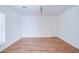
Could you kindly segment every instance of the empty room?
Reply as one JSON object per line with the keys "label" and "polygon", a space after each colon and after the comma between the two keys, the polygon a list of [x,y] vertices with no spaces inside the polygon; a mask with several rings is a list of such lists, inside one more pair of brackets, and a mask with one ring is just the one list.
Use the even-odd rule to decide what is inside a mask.
{"label": "empty room", "polygon": [[77,5],[0,5],[0,52],[3,53],[78,53],[79,51],[79,6]]}

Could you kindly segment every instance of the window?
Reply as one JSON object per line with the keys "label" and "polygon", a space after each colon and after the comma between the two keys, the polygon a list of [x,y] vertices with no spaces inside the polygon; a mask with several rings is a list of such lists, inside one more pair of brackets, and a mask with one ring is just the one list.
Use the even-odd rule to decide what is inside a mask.
{"label": "window", "polygon": [[0,45],[4,43],[5,43],[5,14],[1,13],[0,14]]}

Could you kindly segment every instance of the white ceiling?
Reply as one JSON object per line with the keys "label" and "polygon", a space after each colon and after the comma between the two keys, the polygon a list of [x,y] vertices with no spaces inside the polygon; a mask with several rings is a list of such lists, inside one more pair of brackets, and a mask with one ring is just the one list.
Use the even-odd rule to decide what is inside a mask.
{"label": "white ceiling", "polygon": [[[40,5],[14,5],[10,6],[10,7],[16,10],[22,14],[27,15],[40,15]],[[58,15],[62,13],[66,10],[67,10],[72,7],[74,6],[72,5],[44,5],[43,8],[43,15]],[[27,6],[27,8],[22,8],[23,6]]]}

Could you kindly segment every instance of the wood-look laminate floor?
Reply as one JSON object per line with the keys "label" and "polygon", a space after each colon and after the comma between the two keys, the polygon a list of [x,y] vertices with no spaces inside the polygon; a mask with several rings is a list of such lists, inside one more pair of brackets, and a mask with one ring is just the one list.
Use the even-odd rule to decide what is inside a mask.
{"label": "wood-look laminate floor", "polygon": [[67,43],[60,39],[56,37],[51,37],[53,38],[24,38],[20,40],[14,44],[3,51],[5,53],[63,53],[66,52],[64,53],[68,52],[72,53],[75,52],[79,52],[79,50],[76,48]]}

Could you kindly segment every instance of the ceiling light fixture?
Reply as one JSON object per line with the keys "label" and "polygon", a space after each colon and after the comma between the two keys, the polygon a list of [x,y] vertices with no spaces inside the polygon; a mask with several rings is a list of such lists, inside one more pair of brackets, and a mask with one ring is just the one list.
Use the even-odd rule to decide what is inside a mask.
{"label": "ceiling light fixture", "polygon": [[22,8],[27,8],[27,6],[22,6]]}
{"label": "ceiling light fixture", "polygon": [[40,9],[40,13],[42,16],[43,10],[43,6],[41,4]]}

